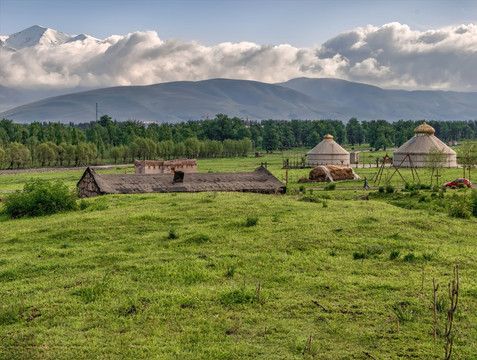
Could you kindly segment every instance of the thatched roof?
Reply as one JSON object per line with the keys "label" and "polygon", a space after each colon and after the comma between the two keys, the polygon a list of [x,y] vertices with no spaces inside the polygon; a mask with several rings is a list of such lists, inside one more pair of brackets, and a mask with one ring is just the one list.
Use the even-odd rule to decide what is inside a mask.
{"label": "thatched roof", "polygon": [[184,192],[225,191],[253,192],[262,193],[284,193],[285,187],[276,177],[263,167],[259,167],[254,172],[226,173],[185,173],[182,182],[174,182],[174,174],[98,174],[93,170],[88,167],[77,185],[80,191],[80,197],[86,197],[107,194],[159,193]]}

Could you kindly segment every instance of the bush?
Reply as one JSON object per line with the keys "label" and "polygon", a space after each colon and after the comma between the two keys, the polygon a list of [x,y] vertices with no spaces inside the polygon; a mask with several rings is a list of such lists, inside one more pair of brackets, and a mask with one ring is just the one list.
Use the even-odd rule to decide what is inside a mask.
{"label": "bush", "polygon": [[4,211],[12,218],[17,218],[25,216],[41,216],[53,214],[58,212],[76,209],[77,205],[76,202],[77,196],[75,192],[70,193],[67,186],[62,181],[50,182],[40,179],[32,179],[25,184],[23,191],[12,194],[5,199],[4,204]]}
{"label": "bush", "polygon": [[169,230],[168,239],[177,239],[178,237],[178,235],[174,228],[172,228]]}
{"label": "bush", "polygon": [[415,253],[409,253],[403,257],[404,261],[408,262],[412,262],[418,259],[416,257],[414,254]]}
{"label": "bush", "polygon": [[331,183],[327,184],[324,188],[325,190],[330,191],[335,190],[336,188],[336,183]]}
{"label": "bush", "polygon": [[449,213],[452,217],[461,218],[465,219],[470,218],[473,212],[473,208],[471,208],[471,204],[470,204],[465,200],[467,199],[455,197],[449,203],[448,209]]}
{"label": "bush", "polygon": [[379,194],[380,193],[384,193],[385,191],[385,190],[384,186],[380,186],[378,189]]}
{"label": "bush", "polygon": [[475,217],[477,217],[477,190],[473,190],[472,192],[471,199],[471,203],[472,215]]}
{"label": "bush", "polygon": [[393,260],[399,258],[400,254],[400,251],[398,250],[393,250],[392,252],[391,250],[390,257],[389,256],[390,260]]}
{"label": "bush", "polygon": [[[428,202],[429,200],[429,199],[426,195],[422,194],[424,195],[420,195],[418,199],[418,202]],[[435,195],[434,193],[433,195]]]}
{"label": "bush", "polygon": [[245,226],[247,227],[251,227],[257,225],[259,218],[256,216],[248,216],[246,219]]}
{"label": "bush", "polygon": [[196,234],[189,238],[188,241],[190,243],[198,244],[198,245],[206,243],[210,241],[210,239],[208,235],[198,233],[200,234]]}
{"label": "bush", "polygon": [[394,192],[394,187],[390,185],[387,185],[386,188],[386,193],[387,193],[389,194]]}
{"label": "bush", "polygon": [[317,203],[321,203],[322,201],[320,197],[315,195],[303,195],[298,199],[299,201],[310,202]]}

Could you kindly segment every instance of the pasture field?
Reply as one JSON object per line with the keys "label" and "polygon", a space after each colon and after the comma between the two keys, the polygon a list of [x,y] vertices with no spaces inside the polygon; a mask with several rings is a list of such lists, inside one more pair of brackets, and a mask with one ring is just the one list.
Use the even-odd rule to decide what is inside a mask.
{"label": "pasture field", "polygon": [[[203,159],[198,159],[197,172],[233,172],[252,171],[263,163],[281,182],[286,183],[286,171],[283,167],[283,161],[288,158],[292,161],[299,161],[301,157],[307,151],[290,150],[283,153],[265,154],[260,158],[251,157],[237,158]],[[32,178],[39,178],[47,180],[60,180],[64,182],[71,188],[75,187],[84,171],[72,168],[72,170],[64,171],[38,172],[27,172],[8,175],[0,175],[0,191],[10,191],[21,190],[25,182]],[[361,163],[354,170],[361,177],[368,176],[369,186],[380,186],[385,185],[388,178],[392,186],[403,186],[404,182],[398,173],[394,173],[394,168],[385,168],[381,176],[381,181],[374,183],[373,176],[377,176],[379,170],[374,163]],[[313,183],[298,184],[299,179],[308,177],[311,167],[302,169],[288,169],[288,186],[292,188],[303,186],[307,188],[320,188],[325,184]],[[416,177],[410,169],[399,169],[405,181],[409,183],[417,183],[430,184],[431,178],[431,172],[427,169],[418,169]],[[445,168],[439,170],[439,185],[463,176],[463,169],[453,169]],[[129,167],[111,165],[109,170],[96,170],[100,173],[124,173],[125,169],[129,173],[134,173],[134,165]],[[337,188],[350,187],[359,187],[363,185],[363,180],[356,181],[344,181],[336,183]],[[371,152],[382,158],[386,152]],[[435,184],[435,177],[432,184]],[[476,179],[472,182],[477,183]]]}
{"label": "pasture field", "polygon": [[[290,195],[268,195],[236,193],[160,194],[117,195],[81,200],[77,211],[38,218],[10,219],[0,215],[0,359],[370,359],[369,354],[377,359],[441,359],[444,355],[444,324],[448,306],[447,285],[452,279],[454,263],[458,260],[460,277],[460,297],[454,321],[453,359],[477,359],[477,222],[475,217],[468,219],[453,218],[435,206],[438,199],[413,203],[406,208],[396,193],[389,196],[360,190],[341,190],[315,191]],[[0,175],[0,191],[5,179],[16,177],[8,186],[17,190],[31,177],[61,178],[72,187],[79,179],[81,170],[73,180],[74,172]],[[236,159],[233,170],[227,160],[199,162],[199,171],[248,171],[257,166],[256,161]],[[437,344],[433,336],[433,278],[439,283]],[[469,196],[472,191],[455,190],[446,192],[444,197]],[[268,168],[279,177],[281,160],[274,163],[271,155]],[[431,200],[431,193],[423,192]]]}

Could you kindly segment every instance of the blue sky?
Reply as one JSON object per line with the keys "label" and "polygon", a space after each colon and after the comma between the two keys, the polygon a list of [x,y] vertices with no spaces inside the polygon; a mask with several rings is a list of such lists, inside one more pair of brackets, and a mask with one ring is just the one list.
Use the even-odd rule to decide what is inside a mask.
{"label": "blue sky", "polygon": [[290,44],[298,47],[319,45],[342,32],[369,24],[377,26],[392,22],[410,25],[410,29],[422,31],[454,25],[473,23],[477,23],[477,1],[451,0],[296,0],[243,0],[239,1],[231,0],[94,0],[0,0],[0,35],[8,35],[22,30],[32,25],[41,25],[69,34],[85,33],[103,39],[113,34],[123,35],[137,31],[154,30],[161,39],[181,39],[187,41],[196,40],[206,45],[213,45],[223,42],[233,42],[248,41],[260,44]]}

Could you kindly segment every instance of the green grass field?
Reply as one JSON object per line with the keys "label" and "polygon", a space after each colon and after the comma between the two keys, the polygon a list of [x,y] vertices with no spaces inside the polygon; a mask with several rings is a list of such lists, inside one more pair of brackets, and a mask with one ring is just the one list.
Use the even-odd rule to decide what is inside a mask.
{"label": "green grass field", "polygon": [[[411,201],[397,193],[387,196],[371,192],[367,201],[363,190],[314,191],[311,195],[267,195],[236,193],[163,194],[116,195],[79,201],[80,210],[46,217],[10,220],[4,214],[0,219],[0,359],[369,359],[368,353],[377,359],[441,359],[444,355],[444,322],[449,303],[446,294],[456,258],[459,264],[461,285],[458,309],[455,317],[453,359],[477,359],[477,220],[453,218],[437,206],[438,199],[419,202],[416,197]],[[265,160],[277,176],[283,173],[280,156],[260,158],[199,161],[199,171],[249,171]],[[62,180],[73,187],[83,172],[75,171],[0,176],[0,190],[21,189],[25,181],[34,176]],[[434,345],[433,328],[432,278],[439,283],[438,341]],[[455,190],[446,192],[445,197],[469,196],[470,191]],[[446,175],[459,177],[457,168]],[[431,192],[422,192],[430,200]]]}

